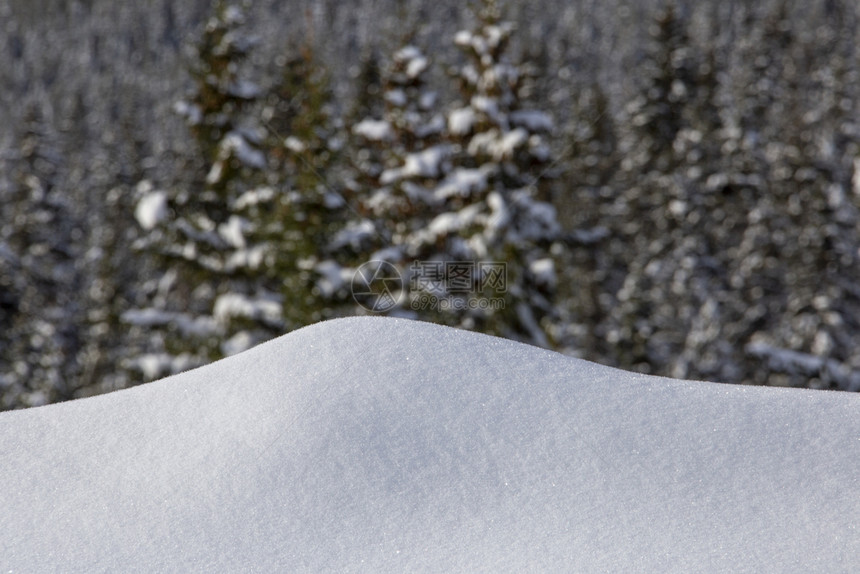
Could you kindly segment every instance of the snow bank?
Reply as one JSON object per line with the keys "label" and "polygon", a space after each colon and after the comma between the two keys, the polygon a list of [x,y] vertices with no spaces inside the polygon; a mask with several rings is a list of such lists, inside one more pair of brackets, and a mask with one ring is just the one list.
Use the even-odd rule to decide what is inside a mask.
{"label": "snow bank", "polygon": [[200,369],[125,391],[74,402],[0,414],[0,531],[0,572],[198,572],[423,571],[443,572],[555,571],[588,572],[856,572],[860,566],[860,477],[860,397],[847,394],[685,382],[630,374],[501,339],[405,320],[360,317],[317,324]]}

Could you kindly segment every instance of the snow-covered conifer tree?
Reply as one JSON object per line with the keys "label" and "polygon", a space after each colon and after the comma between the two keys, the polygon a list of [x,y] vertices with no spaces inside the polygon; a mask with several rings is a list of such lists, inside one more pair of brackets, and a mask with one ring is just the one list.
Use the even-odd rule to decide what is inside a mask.
{"label": "snow-covered conifer tree", "polygon": [[436,110],[438,94],[427,85],[426,78],[429,62],[420,49],[412,44],[406,43],[397,50],[384,73],[381,95],[384,102],[380,118],[366,117],[351,127],[354,154],[353,163],[357,172],[352,187],[358,188],[349,195],[362,215],[377,222],[377,230],[371,240],[381,247],[391,244],[402,245],[407,234],[426,224],[435,201],[429,189],[439,180],[445,168],[443,164],[448,153],[447,146],[439,145],[440,135],[444,128],[444,118]]}
{"label": "snow-covered conifer tree", "polygon": [[[639,94],[627,107],[628,129],[623,132],[621,169],[615,183],[619,187],[608,209],[625,215],[613,221],[613,232],[608,243],[609,254],[624,277],[612,303],[606,309],[608,317],[607,337],[620,364],[627,368],[651,369],[653,365],[676,365],[679,370],[685,369],[682,350],[705,337],[704,331],[688,337],[691,333],[716,322],[725,309],[710,297],[715,292],[713,243],[706,238],[703,216],[707,217],[709,196],[698,192],[706,177],[702,169],[709,165],[704,153],[705,127],[699,120],[703,102],[699,91],[704,85],[699,81],[700,63],[688,33],[688,23],[672,0],[657,15],[650,28],[651,40],[642,68],[646,70]],[[675,371],[676,376],[690,376]]]}
{"label": "snow-covered conifer tree", "polygon": [[[378,102],[368,101],[360,108],[369,115],[358,118],[350,127],[350,158],[352,173],[345,190],[345,196],[355,217],[334,236],[331,247],[349,274],[366,261],[384,260],[397,265],[405,272],[420,255],[410,248],[410,237],[430,223],[438,202],[432,192],[446,170],[448,146],[439,144],[445,121],[438,109],[438,94],[426,83],[430,62],[420,48],[406,39],[389,60],[380,66],[378,86]],[[406,311],[400,306],[392,312],[408,312],[408,301],[404,301]],[[365,73],[365,81],[373,79],[373,74]]]}
{"label": "snow-covered conifer tree", "polygon": [[[503,263],[507,269],[503,309],[481,310],[466,318],[485,330],[542,345],[551,344],[546,333],[552,330],[553,302],[557,282],[555,264],[550,248],[561,235],[546,180],[552,175],[553,155],[545,137],[555,129],[548,113],[528,107],[522,93],[526,78],[523,66],[516,66],[507,54],[509,41],[515,29],[513,24],[502,19],[498,2],[486,0],[480,3],[475,28],[458,32],[454,40],[465,56],[464,62],[452,71],[459,85],[460,99],[448,110],[445,137],[452,150],[451,169],[434,193],[445,205],[428,230],[436,241],[444,241],[448,257]],[[486,277],[475,274],[476,286],[483,287],[484,297],[491,297],[493,289],[486,289]]]}
{"label": "snow-covered conifer tree", "polygon": [[506,50],[515,26],[502,20],[495,1],[482,2],[475,29],[458,32],[454,40],[465,60],[453,72],[461,98],[437,112],[436,94],[423,81],[429,60],[412,44],[403,45],[395,54],[384,84],[385,112],[380,118],[365,118],[351,129],[360,138],[362,159],[354,202],[365,219],[353,225],[352,242],[367,241],[364,253],[375,258],[397,261],[408,279],[410,295],[399,312],[411,312],[448,323],[547,345],[556,282],[555,265],[549,251],[560,230],[544,182],[553,158],[545,137],[554,127],[548,114],[526,106],[521,97],[523,71],[507,57]]}
{"label": "snow-covered conifer tree", "polygon": [[273,163],[266,189],[272,192],[268,198],[255,195],[255,201],[242,209],[251,209],[254,229],[250,234],[270,247],[265,262],[265,277],[283,294],[285,327],[293,329],[330,317],[333,313],[329,299],[338,293],[343,298],[347,283],[335,272],[324,248],[329,238],[336,230],[346,208],[335,172],[342,146],[340,132],[331,108],[329,79],[316,59],[310,40],[300,47],[288,47],[284,57],[277,62],[279,80],[269,95],[262,113],[269,133],[268,145]]}
{"label": "snow-covered conifer tree", "polygon": [[50,107],[44,101],[36,100],[27,103],[14,161],[9,164],[11,177],[6,183],[8,189],[1,189],[4,200],[0,206],[0,282],[0,327],[3,331],[0,343],[0,410],[14,406],[34,406],[74,398],[77,356],[81,343],[75,324],[80,321],[79,280],[75,261],[81,257],[74,239],[81,231],[72,205],[64,192],[60,176],[63,158],[50,142],[56,135],[50,133]]}
{"label": "snow-covered conifer tree", "polygon": [[265,245],[253,244],[249,236],[254,226],[239,208],[249,194],[264,183],[268,160],[264,147],[265,132],[252,112],[262,90],[242,73],[242,66],[255,42],[242,31],[244,17],[239,7],[219,1],[214,15],[206,23],[191,72],[196,88],[189,98],[175,105],[193,133],[200,155],[194,164],[201,166],[196,177],[163,191],[146,180],[138,184],[135,216],[144,234],[136,246],[155,255],[162,263],[163,274],[146,284],[152,298],[151,307],[127,311],[123,318],[137,328],[153,329],[152,344],[156,352],[135,360],[135,366],[150,378],[241,350],[283,329],[281,295],[258,280],[266,251]]}
{"label": "snow-covered conifer tree", "polygon": [[747,225],[737,247],[735,261],[729,266],[731,281],[742,298],[747,335],[744,360],[755,383],[847,389],[860,389],[860,355],[856,341],[845,335],[855,329],[860,308],[860,296],[853,282],[844,279],[860,274],[860,200],[851,182],[857,175],[856,99],[838,93],[856,81],[835,82],[835,76],[853,57],[854,43],[841,44],[851,34],[838,32],[841,26],[851,27],[856,20],[834,21],[819,30],[818,49],[810,52],[794,9],[787,3],[779,3],[772,8],[753,37],[742,46],[750,67],[734,88],[741,108],[731,141],[730,170],[720,183],[727,189],[747,197]]}

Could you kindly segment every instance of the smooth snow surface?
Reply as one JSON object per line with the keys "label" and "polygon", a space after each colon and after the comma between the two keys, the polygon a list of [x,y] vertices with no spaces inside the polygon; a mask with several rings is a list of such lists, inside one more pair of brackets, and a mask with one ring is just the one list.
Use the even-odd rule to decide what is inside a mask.
{"label": "smooth snow surface", "polygon": [[852,394],[733,386],[670,380],[626,373],[502,339],[406,320],[356,317],[311,326],[209,366],[143,386],[98,397],[0,415],[0,572],[586,572],[858,572],[860,565],[860,399]]}

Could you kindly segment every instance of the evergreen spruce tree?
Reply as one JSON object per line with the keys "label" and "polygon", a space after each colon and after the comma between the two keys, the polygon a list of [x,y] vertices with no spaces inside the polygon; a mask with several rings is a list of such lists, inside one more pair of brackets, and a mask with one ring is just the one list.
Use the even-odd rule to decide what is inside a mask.
{"label": "evergreen spruce tree", "polygon": [[367,118],[353,127],[363,151],[354,203],[365,220],[354,223],[350,240],[370,256],[393,259],[402,266],[409,285],[410,297],[393,310],[548,346],[554,311],[552,302],[556,285],[555,264],[548,251],[560,234],[544,177],[553,160],[544,136],[554,128],[547,113],[526,107],[521,96],[525,75],[505,54],[514,26],[502,20],[496,2],[482,2],[475,29],[459,32],[454,40],[465,56],[463,65],[452,70],[461,98],[444,109],[444,116],[437,111],[435,94],[426,87],[423,77],[428,61],[414,45],[403,46],[396,54],[384,81],[385,112],[381,118]]}
{"label": "evergreen spruce tree", "polygon": [[274,164],[269,173],[269,188],[277,191],[268,199],[256,196],[251,219],[255,228],[249,235],[270,246],[265,265],[266,281],[276,285],[283,296],[286,329],[294,329],[338,314],[333,299],[346,299],[347,281],[334,271],[333,264],[324,248],[329,238],[339,227],[346,209],[336,172],[342,146],[340,134],[331,110],[329,80],[322,67],[316,60],[309,40],[299,48],[288,48],[278,75],[280,79],[270,94],[263,112],[270,138],[267,143]]}
{"label": "evergreen spruce tree", "polygon": [[[476,314],[475,321],[483,330],[545,346],[552,344],[547,334],[555,329],[554,295],[557,287],[556,264],[549,250],[561,235],[548,183],[554,161],[545,137],[554,130],[553,120],[545,112],[527,107],[524,97],[528,81],[526,66],[514,64],[507,55],[508,45],[515,28],[513,24],[502,19],[500,6],[495,0],[484,0],[477,8],[478,25],[472,30],[463,30],[456,35],[455,42],[465,55],[465,63],[454,71],[461,99],[448,114],[448,140],[456,150],[451,160],[454,167],[443,186],[446,212],[440,221],[456,217],[466,231],[466,252],[476,259],[503,263],[508,267],[504,309]],[[454,253],[464,245],[454,238],[449,247]],[[485,289],[485,296],[492,296],[492,289]],[[488,278],[479,274],[476,278],[480,282]]]}
{"label": "evergreen spruce tree", "polygon": [[[747,361],[755,366],[751,379],[759,383],[798,386],[803,385],[830,388],[860,388],[860,371],[856,343],[844,335],[846,329],[852,331],[860,300],[856,291],[843,280],[858,274],[858,202],[850,190],[851,157],[843,155],[847,141],[840,137],[846,117],[837,97],[821,80],[827,77],[830,66],[840,58],[817,58],[805,48],[787,3],[779,3],[763,24],[760,45],[749,48],[759,50],[755,72],[768,81],[766,93],[747,93],[747,101],[752,101],[750,124],[758,128],[759,151],[766,159],[762,190],[751,213],[756,217],[745,233],[739,266],[734,267],[732,278],[743,287],[748,302],[759,310],[760,319],[748,329],[746,340]],[[768,114],[765,125],[753,121],[754,114]],[[768,70],[759,69],[767,61],[770,65]]]}
{"label": "evergreen spruce tree", "polygon": [[652,45],[643,65],[643,83],[640,95],[628,104],[626,112],[630,124],[636,128],[634,134],[635,143],[629,146],[625,157],[640,174],[654,169],[666,173],[675,165],[674,143],[680,131],[689,125],[683,113],[685,109],[694,98],[697,86],[696,71],[686,20],[680,15],[674,0],[669,0],[657,16],[649,29]]}
{"label": "evergreen spruce tree", "polygon": [[347,123],[353,125],[366,118],[376,118],[380,117],[384,108],[384,101],[381,96],[382,90],[382,73],[380,59],[375,48],[361,55],[361,60],[354,80],[355,90],[352,97],[352,105],[347,115]]}
{"label": "evergreen spruce tree", "polygon": [[617,270],[611,270],[607,262],[605,243],[609,232],[607,224],[613,217],[611,207],[618,193],[615,182],[619,169],[618,136],[608,96],[600,84],[596,82],[578,92],[574,107],[571,122],[565,130],[568,140],[564,158],[564,173],[559,179],[565,190],[565,194],[557,194],[555,201],[563,229],[568,230],[565,239],[569,247],[561,253],[558,305],[569,333],[560,343],[568,351],[600,360],[612,353],[598,329],[610,311],[603,306],[604,292],[611,289],[611,273],[619,274]]}
{"label": "evergreen spruce tree", "polygon": [[242,33],[243,15],[239,8],[219,1],[214,15],[207,21],[191,71],[196,87],[191,97],[175,106],[186,120],[198,146],[200,175],[165,192],[144,181],[138,187],[139,200],[135,214],[144,232],[137,248],[153,253],[161,263],[162,275],[148,284],[153,307],[126,312],[125,319],[137,327],[157,327],[151,340],[156,352],[134,362],[151,377],[182,369],[243,349],[284,329],[281,295],[258,281],[267,246],[251,243],[248,235],[253,226],[237,207],[264,182],[268,159],[263,149],[264,132],[252,112],[262,90],[242,74],[242,65],[253,46],[253,41]]}
{"label": "evergreen spruce tree", "polygon": [[[444,127],[444,117],[436,111],[437,95],[425,82],[429,61],[416,46],[405,42],[395,53],[383,73],[381,97],[384,102],[380,118],[366,117],[352,127],[353,164],[359,193],[350,193],[349,197],[361,215],[374,223],[374,230],[365,237],[372,249],[381,249],[392,245],[404,247],[408,235],[426,226],[433,215],[433,206],[438,202],[431,192],[446,168],[443,164],[449,148],[438,143]],[[409,254],[404,250],[398,258],[405,259]]]}
{"label": "evergreen spruce tree", "polygon": [[81,343],[76,326],[81,314],[77,289],[79,276],[74,262],[80,257],[74,238],[81,233],[75,212],[65,196],[61,180],[63,159],[51,143],[57,136],[50,132],[50,120],[44,116],[51,111],[43,101],[35,100],[26,105],[18,149],[0,211],[4,225],[0,226],[0,257],[7,272],[1,274],[0,317],[3,331],[0,345],[0,409],[22,406],[34,406],[73,398],[76,390],[77,354]]}
{"label": "evergreen spruce tree", "polygon": [[652,43],[643,66],[647,71],[640,95],[626,107],[630,128],[623,136],[621,170],[616,183],[621,191],[608,208],[616,217],[608,247],[614,267],[623,271],[623,282],[615,288],[615,299],[608,304],[606,337],[621,367],[682,377],[714,375],[695,371],[681,357],[691,343],[701,348],[697,326],[719,323],[720,306],[711,295],[720,291],[719,247],[707,238],[709,231],[721,223],[712,219],[722,212],[722,206],[715,204],[716,196],[701,189],[715,158],[706,156],[706,147],[717,126],[708,123],[716,120],[706,112],[713,103],[715,87],[707,83],[714,78],[687,33],[687,23],[671,0],[657,16],[651,28]]}
{"label": "evergreen spruce tree", "polygon": [[126,313],[126,320],[138,325],[152,325],[168,331],[155,337],[165,351],[149,355],[141,365],[153,371],[162,366],[174,371],[199,362],[238,352],[266,339],[340,313],[335,300],[346,299],[349,281],[334,267],[324,247],[344,216],[342,194],[327,182],[338,161],[339,133],[332,117],[328,79],[314,56],[310,41],[297,48],[290,47],[274,62],[274,81],[266,93],[242,75],[242,65],[253,43],[241,34],[242,15],[238,10],[221,3],[215,16],[207,23],[192,72],[198,87],[190,99],[179,105],[198,143],[203,177],[170,194],[145,183],[139,188],[138,221],[150,233],[139,243],[162,258],[167,272],[151,286],[154,307]]}
{"label": "evergreen spruce tree", "polygon": [[[393,264],[408,275],[411,262],[424,256],[413,240],[414,234],[427,226],[434,215],[439,202],[432,192],[447,168],[444,164],[449,153],[448,147],[439,143],[440,135],[444,128],[444,119],[437,108],[437,94],[427,83],[426,78],[430,63],[419,48],[407,39],[380,69],[378,102],[368,101],[363,107],[369,115],[359,119],[351,127],[350,139],[352,176],[346,190],[346,197],[356,216],[334,239],[332,247],[345,255],[340,257],[352,270],[358,270],[363,263],[380,259]],[[408,301],[402,301],[406,308],[396,307],[393,312],[409,312]],[[428,310],[421,316],[432,317],[435,311]]]}

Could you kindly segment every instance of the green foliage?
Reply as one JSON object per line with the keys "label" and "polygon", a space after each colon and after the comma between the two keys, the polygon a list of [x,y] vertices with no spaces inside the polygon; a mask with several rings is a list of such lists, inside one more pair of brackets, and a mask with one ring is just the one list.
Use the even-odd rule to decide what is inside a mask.
{"label": "green foliage", "polygon": [[196,49],[196,56],[190,67],[190,74],[195,84],[194,94],[185,105],[184,109],[191,131],[200,147],[201,153],[209,165],[215,165],[219,159],[219,144],[227,134],[237,128],[237,119],[245,107],[257,97],[257,91],[251,84],[246,84],[240,74],[240,67],[253,47],[253,40],[241,35],[241,27],[244,21],[244,16],[238,7],[230,5],[224,0],[218,0],[214,15],[205,24],[204,31]]}
{"label": "green foliage", "polygon": [[333,311],[321,300],[322,294],[316,284],[314,269],[326,255],[322,248],[337,228],[346,209],[341,193],[326,178],[334,171],[339,159],[338,135],[330,106],[329,80],[314,57],[311,46],[306,45],[299,49],[288,49],[279,73],[280,81],[274,86],[263,112],[270,138],[268,143],[275,166],[270,172],[271,184],[281,190],[274,202],[255,215],[261,239],[273,246],[271,262],[265,269],[269,280],[279,285],[284,301],[284,313],[288,329],[294,329],[332,316]]}

